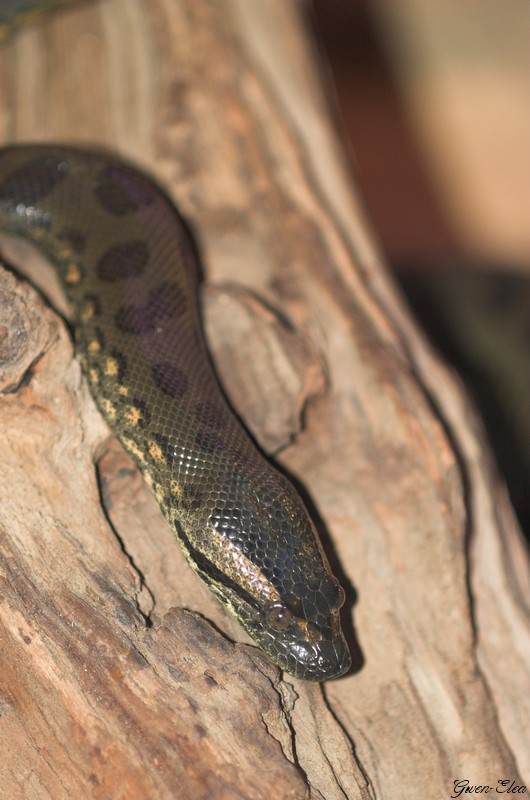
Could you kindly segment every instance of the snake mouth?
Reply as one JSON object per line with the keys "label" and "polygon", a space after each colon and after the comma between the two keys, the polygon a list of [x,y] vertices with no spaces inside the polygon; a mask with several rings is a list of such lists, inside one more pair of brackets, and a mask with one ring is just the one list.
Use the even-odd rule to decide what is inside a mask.
{"label": "snake mouth", "polygon": [[294,676],[306,680],[321,682],[340,677],[350,670],[352,661],[350,651],[341,633],[331,641],[323,641],[319,643],[295,642],[290,644],[285,655],[285,671]]}

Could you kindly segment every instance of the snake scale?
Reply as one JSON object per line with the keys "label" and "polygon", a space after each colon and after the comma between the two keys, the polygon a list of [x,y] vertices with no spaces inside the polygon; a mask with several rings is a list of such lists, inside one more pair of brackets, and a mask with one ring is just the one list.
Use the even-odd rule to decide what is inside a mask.
{"label": "snake scale", "polygon": [[0,149],[0,229],[32,241],[55,265],[72,310],[78,352],[93,398],[113,431],[137,463],[194,570],[259,645],[282,670],[304,679],[322,681],[341,675],[350,667],[350,655],[340,627],[339,612],[345,595],[329,567],[307,511],[291,483],[265,459],[228,406],[210,364],[201,325],[195,252],[182,220],[162,191],[147,176],[108,154],[51,145],[16,145]]}

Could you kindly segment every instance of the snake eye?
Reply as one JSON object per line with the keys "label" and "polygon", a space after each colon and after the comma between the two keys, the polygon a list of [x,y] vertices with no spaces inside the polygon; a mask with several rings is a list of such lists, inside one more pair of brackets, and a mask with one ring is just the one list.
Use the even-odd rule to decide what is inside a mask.
{"label": "snake eye", "polygon": [[337,607],[340,608],[344,605],[346,597],[344,589],[339,584],[338,589],[338,596]]}
{"label": "snake eye", "polygon": [[288,608],[281,604],[275,604],[269,610],[266,617],[268,625],[275,630],[282,631],[289,627],[292,621],[292,615]]}

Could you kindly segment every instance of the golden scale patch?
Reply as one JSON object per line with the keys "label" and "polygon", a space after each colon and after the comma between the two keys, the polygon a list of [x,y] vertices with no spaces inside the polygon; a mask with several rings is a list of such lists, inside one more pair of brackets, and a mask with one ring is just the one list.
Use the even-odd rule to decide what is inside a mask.
{"label": "golden scale patch", "polygon": [[115,357],[109,356],[111,357],[107,357],[105,364],[105,374],[109,377],[116,377],[119,373],[119,365],[118,361]]}
{"label": "golden scale patch", "polygon": [[81,279],[81,272],[79,267],[74,261],[68,265],[64,278],[65,282],[71,285],[75,285],[79,283]]}
{"label": "golden scale patch", "polygon": [[142,420],[143,416],[141,411],[137,406],[132,405],[127,408],[125,412],[125,417],[129,423],[133,426],[137,426],[140,421]]}
{"label": "golden scale patch", "polygon": [[83,308],[80,316],[83,322],[88,322],[94,316],[95,310],[94,304],[92,301],[88,301]]}
{"label": "golden scale patch", "polygon": [[115,420],[116,416],[116,409],[109,399],[103,397],[100,402],[104,412],[110,420]]}
{"label": "golden scale patch", "polygon": [[151,441],[149,444],[149,452],[151,456],[156,462],[161,463],[165,463],[165,459],[161,447],[155,442]]}

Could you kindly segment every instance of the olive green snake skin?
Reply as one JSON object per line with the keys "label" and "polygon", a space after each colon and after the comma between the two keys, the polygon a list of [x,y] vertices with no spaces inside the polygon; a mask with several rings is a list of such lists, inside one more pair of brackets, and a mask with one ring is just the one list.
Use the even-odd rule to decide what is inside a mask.
{"label": "olive green snake skin", "polygon": [[281,670],[305,679],[321,681],[343,674],[350,667],[350,656],[338,620],[344,594],[328,565],[305,507],[290,483],[262,456],[226,403],[209,362],[202,331],[197,294],[197,267],[193,247],[180,217],[161,190],[140,172],[108,155],[59,146],[17,145],[0,149],[0,230],[27,238],[41,250],[56,267],[72,310],[78,351],[92,394],[107,422],[139,466],[194,570]]}

